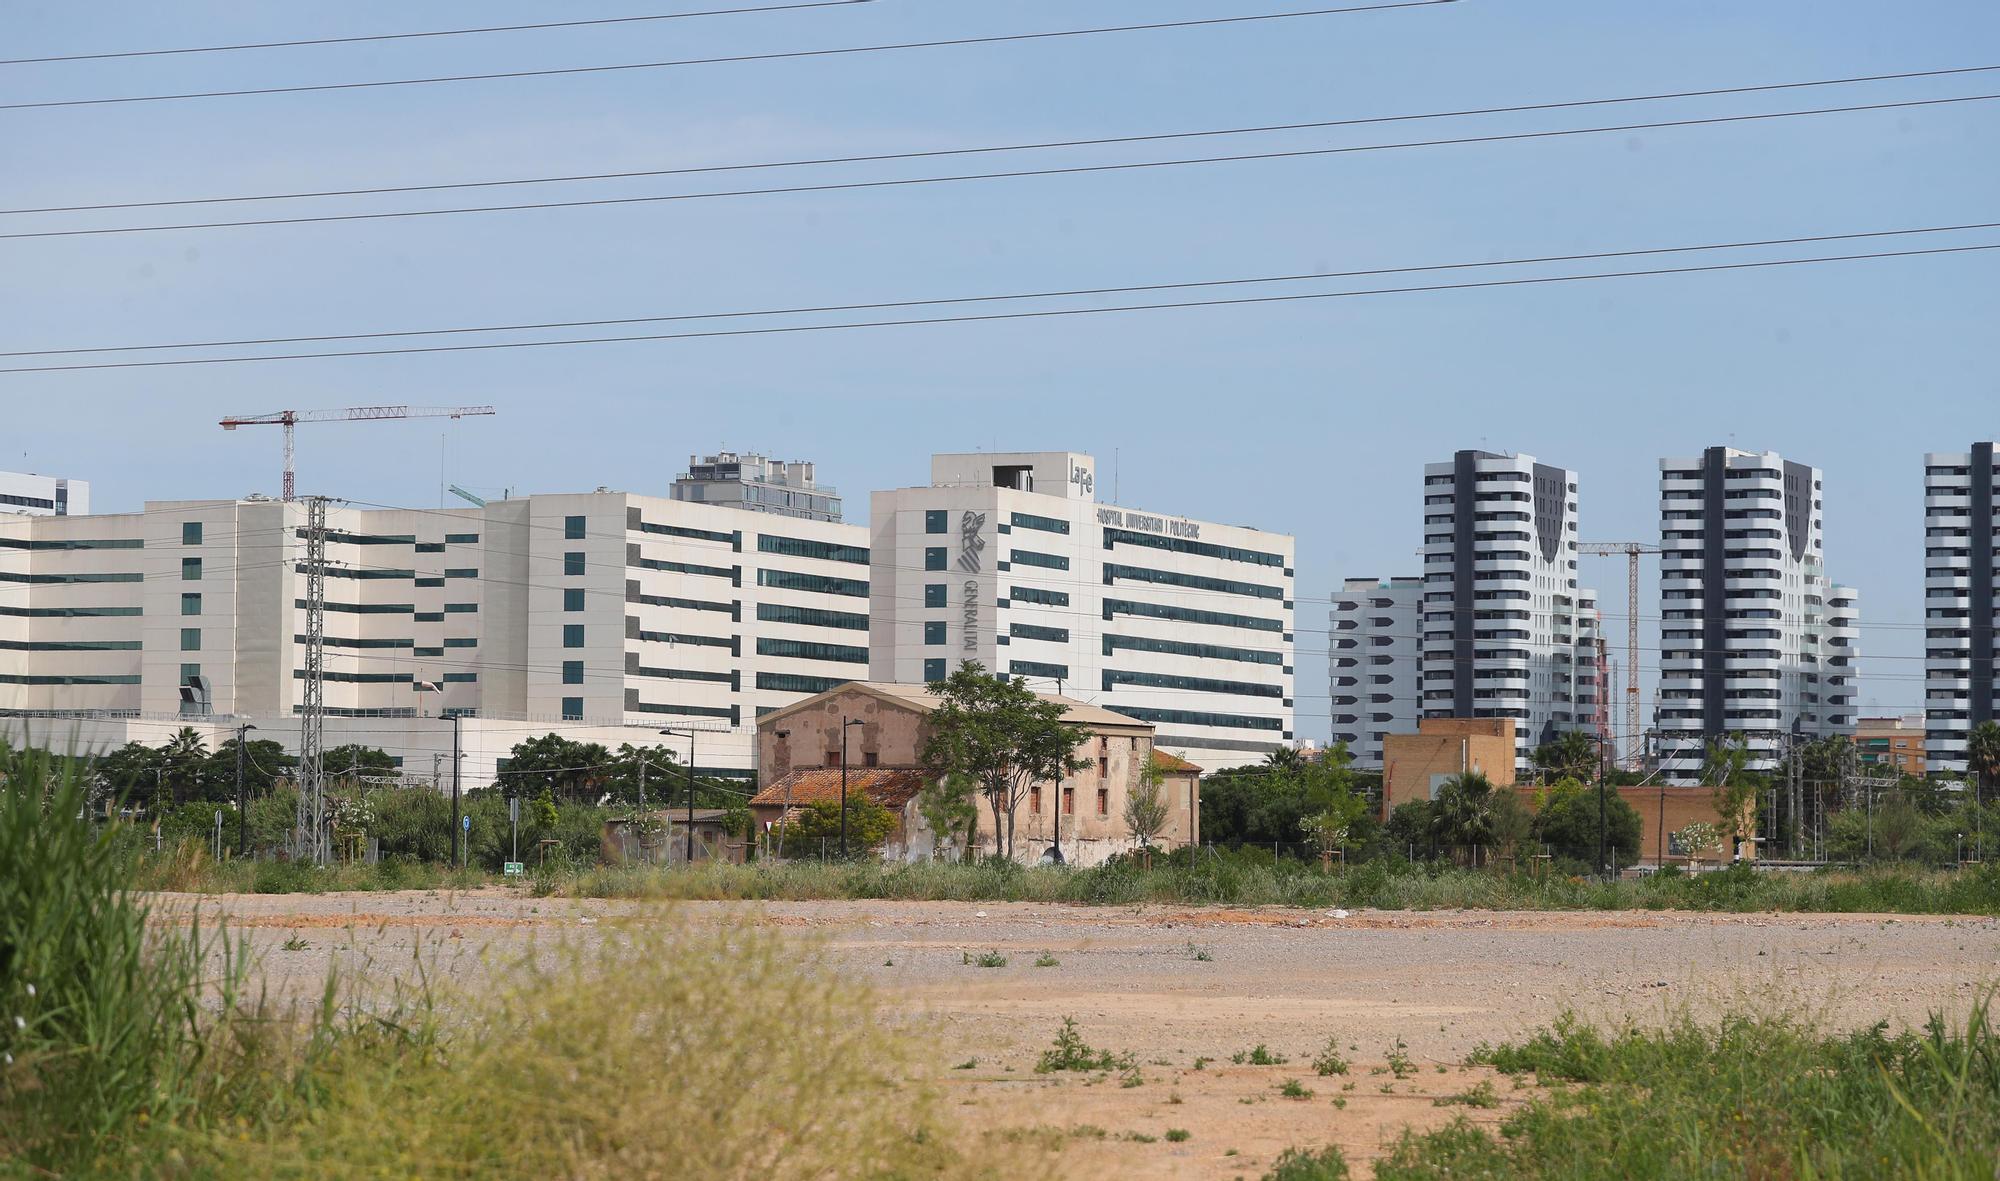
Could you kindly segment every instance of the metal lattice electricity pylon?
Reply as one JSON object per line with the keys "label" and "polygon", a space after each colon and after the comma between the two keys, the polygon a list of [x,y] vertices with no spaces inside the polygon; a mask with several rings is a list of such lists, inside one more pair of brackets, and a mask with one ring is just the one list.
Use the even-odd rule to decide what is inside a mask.
{"label": "metal lattice electricity pylon", "polygon": [[327,497],[305,497],[305,649],[299,756],[299,855],[321,866],[328,860],[323,752],[325,595],[327,523]]}
{"label": "metal lattice electricity pylon", "polygon": [[1660,553],[1660,546],[1642,542],[1593,542],[1578,544],[1581,553],[1599,556],[1626,555],[1628,562],[1628,645],[1626,662],[1625,745],[1621,761],[1627,770],[1640,769],[1644,758],[1644,744],[1641,726],[1641,700],[1639,680],[1639,571],[1641,553]]}

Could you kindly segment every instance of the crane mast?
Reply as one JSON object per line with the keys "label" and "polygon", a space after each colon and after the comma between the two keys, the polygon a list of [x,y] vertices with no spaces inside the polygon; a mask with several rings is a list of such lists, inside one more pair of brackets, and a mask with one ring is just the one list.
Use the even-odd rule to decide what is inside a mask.
{"label": "crane mast", "polygon": [[1638,769],[1644,757],[1641,724],[1641,703],[1639,681],[1639,590],[1640,558],[1643,553],[1660,553],[1660,547],[1649,543],[1624,541],[1581,543],[1578,552],[1598,556],[1626,555],[1628,567],[1628,641],[1626,663],[1625,713],[1626,747],[1623,761],[1628,769]]}

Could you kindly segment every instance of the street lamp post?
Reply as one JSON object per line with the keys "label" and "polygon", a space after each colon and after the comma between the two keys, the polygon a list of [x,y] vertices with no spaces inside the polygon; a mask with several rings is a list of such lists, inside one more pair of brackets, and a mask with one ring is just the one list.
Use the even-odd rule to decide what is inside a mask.
{"label": "street lamp post", "polygon": [[[453,859],[457,860],[462,868],[469,858],[469,825],[462,816],[461,795],[462,714],[454,712],[447,715],[452,724],[453,733],[452,742],[452,815],[450,832],[453,843]],[[413,690],[419,693],[442,693],[444,681],[413,681]]]}
{"label": "street lamp post", "polygon": [[693,867],[695,806],[695,733],[692,729],[685,731],[666,728],[659,731],[662,735],[684,736],[689,739],[689,748],[687,782],[688,797],[687,810],[687,830],[685,840],[685,857],[687,868]]}
{"label": "street lamp post", "polygon": [[847,797],[848,791],[848,749],[847,736],[849,728],[863,724],[862,720],[843,717],[841,727],[841,778],[840,801],[840,854],[843,861],[847,858],[848,852]]}
{"label": "street lamp post", "polygon": [[235,772],[239,818],[239,830],[238,857],[248,856],[247,796],[245,774],[245,750],[247,732],[258,728],[248,723],[243,723],[238,728]]}

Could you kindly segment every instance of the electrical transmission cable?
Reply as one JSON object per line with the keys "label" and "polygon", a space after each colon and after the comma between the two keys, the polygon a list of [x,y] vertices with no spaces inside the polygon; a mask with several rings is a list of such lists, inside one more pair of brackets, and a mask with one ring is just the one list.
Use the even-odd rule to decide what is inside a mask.
{"label": "electrical transmission cable", "polygon": [[1144,171],[1196,165],[1320,157],[1469,144],[1529,141],[1637,131],[1747,123],[1803,117],[1993,101],[2000,98],[1998,93],[1747,114],[1365,145],[1299,149],[1177,159],[1081,165],[927,177],[837,182],[700,192],[342,214],[308,215],[207,222],[0,233],[0,240],[85,237],[284,225],[341,223],[536,210],[637,205],[821,192],[866,190],[1052,176]]}
{"label": "electrical transmission cable", "polygon": [[838,7],[872,2],[868,0],[808,0],[801,2],[657,14],[381,34],[341,36],[177,48],[83,53],[0,60],[1,66],[172,56],[435,38],[668,21],[708,17]]}
{"label": "electrical transmission cable", "polygon": [[1046,290],[1042,291],[714,312],[373,332],[14,351],[0,353],[1,358],[256,346],[617,326],[640,324],[869,311],[928,306],[942,306],[1297,282],[1586,261],[1831,242],[1977,230],[2000,229],[2000,221],[1649,248],[1357,270],[1313,272],[1136,285]]}
{"label": "electrical transmission cable", "polygon": [[1243,24],[1355,13],[1439,6],[1457,0],[1395,0],[1391,2],[1224,17],[869,45],[588,66],[382,80],[62,100],[47,100],[0,104],[0,110],[29,110],[387,88],[570,75],[610,73],[779,60],[791,60],[912,50],[1022,42],[1186,28]]}
{"label": "electrical transmission cable", "polygon": [[2000,71],[2000,65],[1977,66],[1599,98],[1226,128],[1017,143],[966,148],[919,150],[863,155],[595,173],[521,177],[479,181],[376,186],[359,188],[0,209],[0,216],[78,212],[362,196],[599,181],[938,158],[1352,127],[1490,115],[1523,113],[1952,76]]}
{"label": "electrical transmission cable", "polygon": [[233,357],[206,357],[171,360],[107,362],[0,368],[0,374],[165,367],[432,353],[449,353],[639,342],[759,336],[959,323],[1011,321],[1205,307],[1265,305],[1387,295],[1572,283],[1610,279],[1737,271],[1904,257],[1961,254],[2000,250],[2000,243],[1690,266],[1396,287],[1068,309],[1036,310],[918,318],[567,339],[424,346]]}

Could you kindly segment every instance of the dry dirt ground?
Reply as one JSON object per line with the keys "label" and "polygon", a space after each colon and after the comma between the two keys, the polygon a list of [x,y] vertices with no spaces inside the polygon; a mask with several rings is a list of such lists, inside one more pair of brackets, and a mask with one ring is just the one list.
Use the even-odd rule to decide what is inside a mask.
{"label": "dry dirt ground", "polygon": [[[1476,1044],[1518,1036],[1570,1008],[1590,1018],[1654,1022],[1683,1009],[1702,1015],[1733,1005],[1811,1017],[1836,1028],[1921,1022],[1932,1008],[1961,1014],[1977,991],[2000,978],[2000,923],[1991,918],[1654,913],[1372,912],[880,902],[646,904],[530,898],[516,891],[160,898],[159,917],[225,913],[234,929],[249,933],[273,992],[311,999],[333,964],[371,978],[409,973],[415,951],[450,976],[476,987],[498,956],[545,953],[563,941],[596,942],[626,919],[670,914],[693,922],[765,926],[818,944],[833,964],[876,987],[887,1019],[915,1024],[937,1066],[945,1098],[972,1132],[1059,1147],[1074,1175],[1182,1179],[1258,1178],[1285,1147],[1337,1143],[1364,1165],[1406,1126],[1430,1127],[1460,1115],[1494,1123],[1521,1101],[1510,1080],[1458,1065]],[[1091,1046],[1134,1057],[1139,1085],[1122,1085],[1119,1075],[1035,1075],[1034,1064],[1067,1016]],[[1501,1102],[1495,1109],[1435,1104],[1489,1078]],[[1316,1076],[1310,1061],[1331,1037],[1352,1066],[1347,1076]],[[1289,1062],[1261,1067],[1230,1060],[1260,1043]],[[1412,1068],[1401,1079],[1386,1068],[1399,1039]],[[1302,1099],[1279,1094],[1292,1078],[1313,1093]],[[1005,966],[978,966],[986,952],[1005,958]]]}

